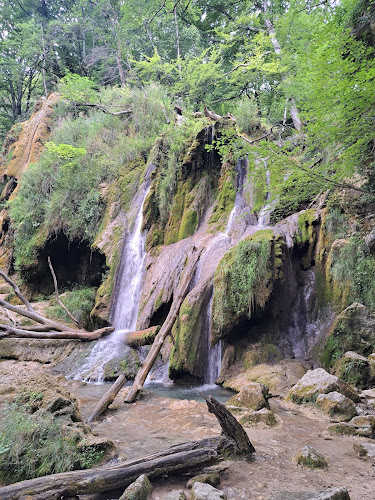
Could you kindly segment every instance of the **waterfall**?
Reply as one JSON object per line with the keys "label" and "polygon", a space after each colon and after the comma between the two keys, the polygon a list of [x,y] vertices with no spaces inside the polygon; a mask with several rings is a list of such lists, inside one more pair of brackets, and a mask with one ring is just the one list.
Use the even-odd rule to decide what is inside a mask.
{"label": "waterfall", "polygon": [[221,339],[212,347],[210,342],[211,328],[211,320],[213,297],[213,289],[212,293],[207,311],[207,333],[206,337],[207,349],[207,358],[208,356],[207,368],[204,377],[204,385],[215,385],[215,380],[219,377],[222,362],[222,358],[223,344]]}
{"label": "waterfall", "polygon": [[73,377],[78,380],[102,382],[104,378],[104,369],[106,364],[117,355],[120,349],[124,349],[123,340],[127,332],[135,330],[136,326],[144,267],[144,263],[146,255],[145,246],[146,233],[142,233],[143,211],[144,203],[151,185],[151,175],[155,167],[151,164],[146,173],[144,181],[134,201],[137,210],[132,230],[126,234],[117,276],[114,296],[110,318],[115,330],[110,336],[97,342],[87,359],[80,369]]}

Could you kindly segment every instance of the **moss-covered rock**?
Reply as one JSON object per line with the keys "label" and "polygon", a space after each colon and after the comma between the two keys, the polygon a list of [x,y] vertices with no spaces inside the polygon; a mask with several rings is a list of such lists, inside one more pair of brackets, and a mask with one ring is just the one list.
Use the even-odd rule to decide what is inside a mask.
{"label": "moss-covered rock", "polygon": [[283,249],[285,244],[282,238],[274,234],[272,230],[261,230],[242,241],[228,252],[219,263],[214,279],[214,293],[212,311],[212,338],[217,340],[223,337],[233,330],[236,325],[242,320],[251,318],[255,314],[263,309],[271,295],[275,281],[282,277],[281,270],[283,258]]}
{"label": "moss-covered rock", "polygon": [[276,416],[273,412],[266,408],[264,408],[258,411],[246,413],[242,415],[239,421],[241,425],[246,427],[250,427],[262,425],[268,427],[273,427],[277,425],[278,421]]}
{"label": "moss-covered rock", "polygon": [[316,404],[319,408],[330,416],[331,420],[336,421],[349,421],[353,417],[357,415],[357,413],[354,402],[350,399],[342,394],[335,391],[327,394],[322,394],[318,396],[316,400]]}
{"label": "moss-covered rock", "polygon": [[295,462],[299,465],[313,469],[317,469],[326,468],[328,465],[326,460],[323,455],[319,454],[316,450],[309,446],[305,446],[297,452],[294,458]]}
{"label": "moss-covered rock", "polygon": [[204,353],[205,349],[203,334],[204,329],[208,328],[207,321],[207,310],[211,293],[211,286],[209,283],[199,287],[195,287],[187,296],[183,302],[177,319],[173,327],[172,336],[174,340],[174,344],[170,355],[169,376],[173,379],[186,375],[192,375],[201,379],[204,375],[204,364],[202,357]]}
{"label": "moss-covered rock", "polygon": [[330,374],[321,368],[316,368],[318,369],[308,371],[289,392],[288,398],[294,402],[300,404],[310,402],[315,402],[317,398],[320,394],[327,394],[336,391],[355,401],[359,400],[357,393],[349,386],[335,376]]}
{"label": "moss-covered rock", "polygon": [[252,409],[256,411],[265,408],[269,409],[269,405],[268,400],[269,397],[268,390],[265,386],[259,383],[250,383],[245,387],[236,395],[231,398],[227,403],[230,406],[235,406],[243,408],[248,408]]}
{"label": "moss-covered rock", "polygon": [[372,373],[369,360],[365,357],[349,350],[335,365],[334,368],[334,373],[341,379],[348,383],[356,386],[361,389],[365,389],[371,386],[374,380],[374,375]]}
{"label": "moss-covered rock", "polygon": [[326,369],[330,369],[343,355],[346,351],[353,351],[362,355],[367,356],[372,353],[373,347],[375,343],[375,315],[370,312],[366,307],[359,303],[353,303],[338,315],[331,328],[323,349],[320,359],[323,365]]}

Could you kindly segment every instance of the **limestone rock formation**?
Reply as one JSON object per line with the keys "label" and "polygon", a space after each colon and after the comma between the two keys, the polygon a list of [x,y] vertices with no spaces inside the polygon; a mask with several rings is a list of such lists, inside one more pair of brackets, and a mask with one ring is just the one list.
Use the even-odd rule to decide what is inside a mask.
{"label": "limestone rock formation", "polygon": [[309,370],[289,392],[288,398],[297,403],[314,402],[320,394],[327,394],[336,391],[346,396],[354,401],[358,401],[359,399],[357,394],[351,387],[334,375],[331,375],[322,368],[318,368],[314,370]]}
{"label": "limestone rock formation", "polygon": [[355,404],[352,400],[342,394],[338,392],[334,391],[327,394],[320,394],[316,400],[316,404],[319,408],[330,416],[331,420],[338,422],[339,421],[349,421],[353,417],[357,415]]}

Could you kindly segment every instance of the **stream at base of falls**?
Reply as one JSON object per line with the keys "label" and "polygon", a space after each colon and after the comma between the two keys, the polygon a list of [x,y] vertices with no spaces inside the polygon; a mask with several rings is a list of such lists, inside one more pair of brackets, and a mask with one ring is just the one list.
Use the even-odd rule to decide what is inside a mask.
{"label": "stream at base of falls", "polygon": [[[191,386],[179,384],[164,384],[152,382],[144,384],[144,390],[165,398],[181,400],[203,401],[201,394],[214,396],[214,398],[223,403],[227,401],[235,394],[233,391],[214,384],[208,384],[197,386]],[[101,398],[109,388],[113,385],[110,381],[103,383],[90,383],[82,385],[79,389],[76,389],[76,393],[83,397],[96,397]],[[133,382],[129,380],[124,387],[130,387]]]}

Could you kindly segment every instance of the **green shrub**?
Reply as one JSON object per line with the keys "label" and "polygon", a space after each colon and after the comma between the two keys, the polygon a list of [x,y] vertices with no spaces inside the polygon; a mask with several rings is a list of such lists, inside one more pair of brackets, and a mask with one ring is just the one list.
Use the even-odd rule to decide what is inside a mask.
{"label": "green shrub", "polygon": [[103,453],[89,449],[81,451],[78,445],[79,437],[71,433],[62,423],[59,419],[49,415],[30,414],[27,408],[21,403],[9,405],[5,409],[0,426],[0,480],[8,482],[14,482],[50,474],[91,467],[102,459]]}
{"label": "green shrub", "polygon": [[[60,297],[65,306],[78,321],[81,326],[87,329],[91,329],[93,326],[90,314],[95,304],[96,288],[78,288],[71,291],[67,291]],[[47,309],[49,316],[53,319],[70,322],[71,320],[64,310],[56,302],[53,298],[52,305]]]}
{"label": "green shrub", "polygon": [[[43,246],[49,235],[58,231],[63,231],[69,239],[84,239],[90,243],[94,242],[102,221],[106,202],[102,192],[108,183],[115,183],[125,210],[136,189],[144,171],[152,147],[156,138],[167,125],[165,119],[166,98],[162,90],[153,84],[146,88],[147,96],[140,90],[125,88],[101,89],[97,97],[108,110],[132,109],[132,114],[128,117],[111,115],[95,109],[81,113],[77,118],[65,117],[55,129],[37,164],[31,165],[21,179],[18,195],[10,203],[10,218],[15,231],[15,264],[17,269],[34,265],[39,248]],[[172,138],[179,133],[174,127],[170,127]],[[61,106],[66,110],[66,104],[60,103],[57,107],[57,115]],[[171,147],[181,148],[171,138]]]}
{"label": "green shrub", "polygon": [[347,304],[357,301],[363,304],[373,312],[375,309],[375,256],[371,255],[364,240],[356,235],[349,237],[349,243],[343,247],[333,263],[331,269],[331,275],[337,287],[343,291],[349,290],[347,297]]}

